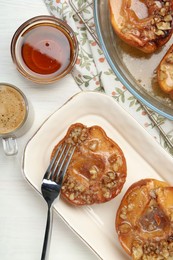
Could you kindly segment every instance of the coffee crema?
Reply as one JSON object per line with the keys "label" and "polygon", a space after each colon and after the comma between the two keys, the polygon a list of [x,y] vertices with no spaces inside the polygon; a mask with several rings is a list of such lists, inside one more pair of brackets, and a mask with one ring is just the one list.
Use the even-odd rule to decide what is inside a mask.
{"label": "coffee crema", "polygon": [[4,84],[0,86],[0,135],[8,134],[17,130],[22,125],[25,120],[27,111],[26,108],[26,103],[24,98],[20,92],[15,88]]}

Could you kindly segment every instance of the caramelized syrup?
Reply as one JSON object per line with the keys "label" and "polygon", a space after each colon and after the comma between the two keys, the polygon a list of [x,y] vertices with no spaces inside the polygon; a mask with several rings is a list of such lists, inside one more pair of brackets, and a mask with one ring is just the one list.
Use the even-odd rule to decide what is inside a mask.
{"label": "caramelized syrup", "polygon": [[72,44],[68,36],[63,32],[57,28],[53,26],[45,25],[40,25],[26,32],[23,36],[22,46],[22,50],[21,54],[24,62],[29,69],[38,74],[46,75],[56,73],[57,76],[62,73],[70,64],[71,60]]}
{"label": "caramelized syrup", "polygon": [[157,68],[161,60],[164,56],[173,43],[173,37],[171,37],[167,44],[166,44],[156,52],[152,54],[145,54],[134,48],[126,44],[121,40],[118,38],[116,38],[116,47],[113,47],[118,49],[118,54],[124,65],[124,68],[127,69],[131,77],[138,86],[139,90],[143,89],[143,91],[153,97],[166,106],[173,108],[173,102],[172,104],[173,97],[165,93],[160,89],[157,78],[156,71]]}

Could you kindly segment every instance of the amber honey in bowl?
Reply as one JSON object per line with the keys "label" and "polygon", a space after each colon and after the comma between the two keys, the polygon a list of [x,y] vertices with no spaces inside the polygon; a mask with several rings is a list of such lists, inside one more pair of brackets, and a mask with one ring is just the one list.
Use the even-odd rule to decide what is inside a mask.
{"label": "amber honey in bowl", "polygon": [[76,37],[74,33],[70,27],[61,20],[50,16],[39,16],[29,20],[19,27],[19,28],[15,33],[12,40],[11,45],[11,52],[13,60],[16,65],[18,70],[27,78],[35,82],[40,83],[50,83],[55,81],[69,73],[73,67],[76,61],[78,52],[78,45]]}
{"label": "amber honey in bowl", "polygon": [[65,34],[53,27],[42,25],[42,28],[37,27],[32,30],[23,40],[22,45],[22,57],[27,67],[33,71],[40,74],[51,74],[57,72],[57,74],[61,74],[70,64],[71,60],[71,52],[72,44],[68,39]]}

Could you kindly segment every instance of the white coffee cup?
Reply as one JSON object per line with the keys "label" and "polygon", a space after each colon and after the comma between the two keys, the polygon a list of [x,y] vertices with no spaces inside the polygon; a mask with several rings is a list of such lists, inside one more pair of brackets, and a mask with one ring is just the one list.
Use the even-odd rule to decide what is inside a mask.
{"label": "white coffee cup", "polygon": [[26,97],[20,89],[13,85],[6,83],[0,83],[0,138],[2,138],[3,148],[6,155],[14,155],[18,153],[18,148],[16,138],[19,137],[24,134],[27,130],[28,126],[27,127],[27,122],[29,111],[29,107],[28,102]]}

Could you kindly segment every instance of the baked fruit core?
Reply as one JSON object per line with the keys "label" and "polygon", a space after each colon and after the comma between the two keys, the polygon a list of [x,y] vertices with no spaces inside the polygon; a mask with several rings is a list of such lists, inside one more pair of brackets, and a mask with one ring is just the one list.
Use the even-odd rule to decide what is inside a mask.
{"label": "baked fruit core", "polygon": [[173,187],[170,187],[167,183],[153,179],[145,179],[135,183],[129,187],[122,200],[116,215],[116,228],[120,242],[122,246],[128,254],[132,256],[132,259],[169,259],[173,259]]}
{"label": "baked fruit core", "polygon": [[71,143],[76,146],[76,148],[72,158],[65,176],[61,192],[61,196],[74,205],[83,205],[97,203],[102,203],[111,200],[120,193],[126,179],[126,161],[123,153],[120,147],[106,135],[105,131],[99,126],[95,126],[87,127],[81,123],[77,123],[70,126],[64,138],[57,144],[52,153],[53,156],[59,145],[64,142]]}
{"label": "baked fruit core", "polygon": [[161,208],[160,209],[156,201],[157,200],[150,200],[149,204],[148,205],[144,211],[142,216],[139,219],[139,231],[142,232],[148,232],[148,237],[150,237],[149,231],[150,233],[151,231],[153,236],[154,232],[167,230],[167,229],[169,225],[169,219]]}

